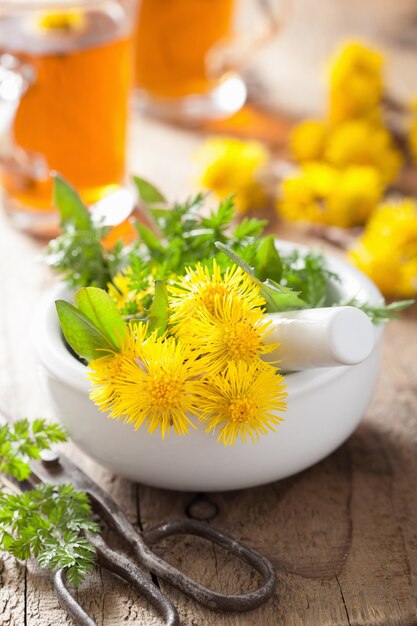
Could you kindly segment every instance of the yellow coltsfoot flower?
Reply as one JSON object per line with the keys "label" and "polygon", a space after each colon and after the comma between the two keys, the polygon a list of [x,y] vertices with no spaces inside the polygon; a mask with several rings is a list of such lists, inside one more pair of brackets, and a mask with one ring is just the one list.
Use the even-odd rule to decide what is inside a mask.
{"label": "yellow coltsfoot flower", "polygon": [[133,423],[136,429],[145,423],[150,434],[159,428],[163,439],[172,426],[175,434],[186,434],[190,426],[194,426],[186,413],[199,414],[197,397],[201,386],[200,378],[201,368],[197,355],[192,353],[189,347],[178,342],[173,338],[151,336],[139,347],[136,359],[122,361],[115,388],[116,398],[113,402],[111,416],[123,419],[128,423]]}
{"label": "yellow coltsfoot flower", "polygon": [[[215,259],[211,269],[198,263],[195,269],[188,268],[185,276],[179,278],[175,285],[167,287],[170,295],[169,302],[172,312],[170,320],[173,325],[186,324],[203,310],[213,315],[215,314],[215,303],[233,295],[241,304],[243,310],[248,311],[266,306],[265,301],[261,295],[258,287],[247,273],[236,265],[228,267],[223,274]],[[181,329],[177,325],[177,331]]]}
{"label": "yellow coltsfoot flower", "polygon": [[349,227],[364,224],[382,196],[383,189],[379,173],[373,166],[349,166],[340,172],[336,178],[335,186],[327,201],[328,209],[328,224],[343,227]]}
{"label": "yellow coltsfoot flower", "polygon": [[417,203],[411,199],[405,199],[400,201],[393,201],[382,204],[374,213],[369,221],[363,234],[357,241],[349,252],[349,257],[352,262],[372,279],[386,296],[402,298],[413,297],[417,295]]}
{"label": "yellow coltsfoot flower", "polygon": [[226,445],[233,445],[239,437],[244,443],[248,437],[254,442],[263,434],[273,431],[283,418],[277,413],[285,411],[286,405],[285,401],[286,395],[283,379],[273,366],[258,361],[250,364],[240,361],[236,363],[232,362],[225,370],[209,381],[205,383],[204,392],[200,400],[201,420],[207,423],[207,432],[219,430],[218,441]]}
{"label": "yellow coltsfoot flower", "polygon": [[294,174],[283,181],[281,189],[281,195],[277,204],[277,210],[284,218],[291,221],[319,223],[343,227],[350,227],[364,223],[377,204],[382,194],[382,186],[379,174],[375,168],[368,166],[352,166],[341,170],[324,163],[308,163],[297,170]]}
{"label": "yellow coltsfoot flower", "polygon": [[126,333],[121,342],[121,347],[120,352],[116,352],[112,354],[107,354],[100,358],[90,361],[89,365],[88,376],[93,384],[93,388],[90,393],[90,397],[102,412],[112,411],[119,398],[117,387],[123,366],[127,363],[134,363],[136,358],[140,351],[143,343],[146,339],[148,328],[146,324],[139,323],[134,325],[128,325]]}
{"label": "yellow coltsfoot flower", "polygon": [[409,140],[410,150],[414,164],[417,165],[417,99],[412,103],[411,108],[413,112],[413,116],[410,131]]}
{"label": "yellow coltsfoot flower", "polygon": [[273,351],[278,344],[265,345],[264,341],[272,330],[270,322],[265,316],[260,309],[248,311],[239,300],[230,295],[225,298],[215,300],[213,314],[203,308],[190,323],[179,323],[178,331],[180,338],[195,351],[201,355],[201,365],[206,374],[210,376],[215,375],[226,368],[230,362],[237,362],[242,361],[249,364],[258,362],[261,356]]}
{"label": "yellow coltsfoot flower", "polygon": [[366,119],[345,122],[333,128],[329,134],[324,153],[324,159],[331,164],[341,168],[353,165],[366,165],[374,167],[380,173],[382,182],[387,185],[396,178],[403,163],[403,159],[401,153],[397,148],[389,131],[380,124],[373,123]]}
{"label": "yellow coltsfoot flower", "polygon": [[330,76],[330,110],[329,114],[332,124],[359,117],[367,117],[375,121],[380,120],[380,114],[379,107],[383,91],[383,57],[378,51],[368,47],[359,42],[352,41],[343,46],[336,54],[331,65]]}
{"label": "yellow coltsfoot flower", "polygon": [[132,276],[132,272],[131,268],[126,268],[124,271],[119,273],[113,277],[112,282],[107,285],[107,291],[117,306],[119,311],[123,313],[129,312],[134,314],[143,313],[143,299],[147,296],[153,295],[154,291],[154,280],[152,276],[149,276],[149,286],[139,292],[131,287]]}
{"label": "yellow coltsfoot flower", "polygon": [[199,165],[198,181],[206,188],[212,191],[222,200],[228,196],[234,195],[236,209],[242,213],[246,212],[250,208],[262,207],[266,201],[266,195],[259,178],[261,172],[268,160],[269,154],[266,148],[260,143],[256,141],[246,141],[225,137],[209,137],[196,153],[196,158]]}
{"label": "yellow coltsfoot flower", "polygon": [[67,33],[84,29],[87,23],[87,20],[85,12],[73,10],[65,11],[46,12],[41,14],[37,21],[38,27],[44,31],[54,32],[58,31]]}
{"label": "yellow coltsfoot flower", "polygon": [[317,161],[322,160],[326,144],[328,129],[326,123],[316,120],[305,120],[296,126],[292,132],[290,139],[290,146],[293,156],[296,161],[301,163],[311,161]]}

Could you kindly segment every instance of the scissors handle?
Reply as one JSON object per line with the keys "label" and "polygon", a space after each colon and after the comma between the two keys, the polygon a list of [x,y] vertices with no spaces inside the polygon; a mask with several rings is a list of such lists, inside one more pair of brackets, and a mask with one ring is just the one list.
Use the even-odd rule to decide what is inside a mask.
{"label": "scissors handle", "polygon": [[277,581],[273,565],[267,558],[255,550],[243,544],[227,534],[220,531],[203,522],[188,520],[174,520],[144,532],[143,537],[146,542],[153,543],[173,535],[195,535],[217,544],[247,563],[261,574],[263,580],[262,585],[254,591],[243,594],[230,595],[216,592],[202,585],[153,553],[142,555],[142,560],[149,568],[155,574],[201,604],[213,609],[225,612],[240,612],[254,609],[268,600],[274,593]]}
{"label": "scissors handle", "polygon": [[[273,595],[276,585],[276,575],[273,565],[265,556],[210,526],[206,523],[190,520],[185,520],[168,522],[143,534],[137,532],[122,510],[106,492],[67,458],[62,454],[58,462],[48,467],[41,463],[32,463],[32,470],[39,479],[47,483],[58,484],[70,482],[75,488],[85,491],[91,499],[93,507],[109,525],[130,547],[138,563],[145,566],[153,573],[196,601],[212,609],[227,612],[245,611],[253,609],[261,605]],[[218,544],[256,569],[261,575],[263,579],[261,586],[255,591],[237,595],[227,595],[213,591],[199,583],[154,553],[144,540],[150,543],[175,534],[189,534],[196,535]]]}
{"label": "scissors handle", "polygon": [[[95,484],[84,487],[92,500],[94,506],[109,525],[130,547],[138,562],[146,566],[151,572],[167,582],[195,601],[212,609],[224,612],[240,612],[254,609],[268,600],[274,593],[277,581],[275,570],[271,562],[264,556],[255,550],[239,542],[227,534],[213,528],[206,523],[192,520],[181,520],[171,521],[142,533],[137,532],[118,505],[99,487],[99,486]],[[261,586],[253,592],[235,595],[229,595],[214,591],[201,584],[154,553],[146,542],[152,543],[176,534],[189,534],[201,537],[219,545],[251,566],[261,574],[263,580]]]}
{"label": "scissors handle", "polygon": [[[165,626],[180,626],[180,620],[177,610],[168,598],[145,575],[139,567],[122,555],[110,548],[100,535],[86,533],[87,540],[95,547],[99,561],[105,568],[119,576],[139,591],[152,605],[164,620]],[[97,626],[96,624],[71,594],[66,585],[66,573],[64,569],[60,569],[54,575],[54,585],[61,607],[68,612],[80,626]]]}

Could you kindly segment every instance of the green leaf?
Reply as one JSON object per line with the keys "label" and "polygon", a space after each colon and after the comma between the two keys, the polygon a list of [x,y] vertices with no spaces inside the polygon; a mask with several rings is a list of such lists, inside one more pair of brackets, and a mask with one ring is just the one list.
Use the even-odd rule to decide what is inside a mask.
{"label": "green leaf", "polygon": [[99,358],[110,352],[117,352],[119,348],[110,341],[108,337],[104,334],[92,323],[90,319],[75,307],[66,301],[58,300],[56,304],[57,311],[63,333],[66,340],[74,351],[80,356],[88,360]]}
{"label": "green leaf", "polygon": [[159,336],[166,330],[168,324],[169,312],[168,293],[164,282],[160,281],[155,281],[155,294],[154,299],[149,309],[148,315],[149,323],[149,329],[151,332],[156,331]]}
{"label": "green leaf", "polygon": [[272,280],[268,279],[264,281],[259,280],[255,275],[254,268],[250,266],[228,246],[219,242],[215,242],[216,247],[227,255],[232,261],[243,269],[254,281],[260,288],[261,294],[266,300],[268,312],[276,312],[296,308],[305,307],[304,301],[300,299],[297,293],[290,289],[279,284]]}
{"label": "green leaf", "polygon": [[139,196],[142,201],[146,204],[161,203],[166,203],[166,200],[162,193],[154,186],[149,182],[137,176],[134,176],[133,179],[138,191]]}
{"label": "green leaf", "polygon": [[255,266],[254,268],[256,275],[259,280],[264,281],[269,278],[277,282],[281,281],[282,273],[282,262],[276,247],[274,237],[270,235],[261,239],[256,249]]}
{"label": "green leaf", "polygon": [[40,458],[41,452],[50,448],[51,444],[66,441],[66,436],[61,427],[57,424],[47,424],[44,419],[37,419],[31,423],[26,419],[16,421],[13,425],[5,424],[0,429],[0,472],[12,477],[19,481],[26,479],[30,474],[29,460]]}
{"label": "green leaf", "polygon": [[211,212],[210,217],[201,217],[201,225],[205,228],[209,228],[217,232],[221,233],[228,227],[234,216],[235,211],[234,206],[234,201],[233,197],[229,197],[220,203],[216,210]]}
{"label": "green leaf", "polygon": [[100,528],[92,519],[91,509],[86,493],[75,491],[71,485],[67,484],[56,486],[42,484],[23,494],[10,494],[0,493],[0,546],[19,559],[24,559],[35,556],[40,566],[55,571],[62,568],[69,568],[68,580],[76,585],[84,579],[87,574],[91,572],[94,564],[95,550],[87,536],[82,536],[81,532],[92,533],[100,532]]}
{"label": "green leaf", "polygon": [[151,229],[145,226],[144,224],[137,222],[135,225],[138,232],[143,242],[151,252],[164,252],[164,248],[160,240],[154,233]]}
{"label": "green leaf", "polygon": [[245,217],[236,227],[233,233],[233,239],[239,241],[245,238],[254,237],[259,237],[263,232],[268,223],[268,220],[260,220],[256,218],[247,218]]}
{"label": "green leaf", "polygon": [[115,346],[120,350],[122,338],[126,335],[127,330],[127,326],[117,308],[116,304],[108,293],[102,289],[94,287],[86,287],[77,291],[74,297],[74,303],[78,310],[85,315],[104,336]]}
{"label": "green leaf", "polygon": [[77,230],[84,230],[89,231],[92,227],[92,223],[89,211],[74,188],[58,174],[54,174],[53,181],[53,203],[59,210],[61,220],[61,224],[65,229],[70,226]]}
{"label": "green leaf", "polygon": [[281,255],[283,266],[283,274],[280,282],[298,292],[308,307],[313,308],[323,306],[328,306],[333,304],[333,297],[331,287],[332,282],[339,280],[338,276],[328,270],[326,264],[326,260],[320,252],[314,251],[304,251],[294,250],[289,253]]}

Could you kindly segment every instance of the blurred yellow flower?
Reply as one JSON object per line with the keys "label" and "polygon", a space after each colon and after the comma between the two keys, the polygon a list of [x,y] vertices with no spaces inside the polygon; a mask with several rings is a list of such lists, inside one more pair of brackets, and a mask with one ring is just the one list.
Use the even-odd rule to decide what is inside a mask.
{"label": "blurred yellow flower", "polygon": [[324,160],[338,167],[345,167],[351,165],[369,165],[375,167],[379,172],[383,183],[388,184],[395,179],[403,163],[402,155],[395,145],[390,132],[381,125],[370,122],[366,119],[358,119],[343,123],[332,128],[328,136],[327,144],[324,151]]}
{"label": "blurred yellow flower", "polygon": [[341,48],[336,54],[331,65],[330,76],[330,119],[332,123],[338,123],[345,120],[360,117],[368,117],[376,122],[380,117],[379,106],[383,90],[382,72],[383,68],[383,57],[378,51],[365,46],[359,42],[352,41]]}
{"label": "blurred yellow flower", "polygon": [[41,14],[37,21],[38,25],[42,30],[49,31],[66,31],[66,32],[83,29],[87,23],[86,15],[83,11],[70,10],[66,11],[46,12]]}
{"label": "blurred yellow flower", "polygon": [[296,126],[292,132],[290,139],[290,146],[293,156],[297,162],[316,161],[321,160],[323,156],[326,143],[327,133],[327,125],[323,122],[316,120],[305,120]]}
{"label": "blurred yellow flower", "polygon": [[348,227],[363,224],[377,204],[381,196],[382,188],[379,174],[374,167],[366,166],[352,166],[342,170],[323,163],[308,163],[299,169],[291,176],[283,181],[281,189],[281,196],[277,203],[277,209],[282,216],[290,221],[315,222],[342,227]]}
{"label": "blurred yellow flower", "polygon": [[410,151],[414,162],[417,166],[417,100],[415,100],[411,106],[413,112],[413,116],[410,131],[409,141],[410,147]]}
{"label": "blurred yellow flower", "polygon": [[274,367],[261,363],[255,363],[249,364],[242,361],[236,363],[232,363],[226,369],[211,380],[206,382],[204,391],[200,400],[201,419],[207,423],[207,432],[214,431],[219,428],[218,440],[225,445],[234,445],[239,436],[244,443],[248,437],[254,442],[258,439],[260,434],[267,434],[268,430],[273,431],[282,420],[278,412],[285,411],[286,405],[285,400],[286,394],[282,376],[277,373]]}
{"label": "blurred yellow flower", "polygon": [[412,297],[417,295],[417,203],[411,199],[405,199],[400,201],[393,201],[382,204],[374,213],[368,223],[364,233],[357,241],[349,253],[350,260],[372,279],[386,296],[397,297]]}
{"label": "blurred yellow flower", "polygon": [[266,148],[260,143],[256,141],[244,141],[232,138],[210,137],[203,144],[196,153],[196,158],[199,165],[198,181],[206,188],[212,191],[221,199],[234,194],[236,209],[242,213],[246,212],[249,208],[257,208],[263,206],[266,200],[266,194],[259,180],[259,174],[268,161],[269,154]]}

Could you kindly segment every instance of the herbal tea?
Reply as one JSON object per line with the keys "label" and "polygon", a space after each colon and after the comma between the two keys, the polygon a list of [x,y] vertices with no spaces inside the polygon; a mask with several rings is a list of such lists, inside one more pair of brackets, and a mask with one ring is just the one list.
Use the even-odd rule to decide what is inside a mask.
{"label": "herbal tea", "polygon": [[[126,33],[124,13],[118,3],[109,3],[108,13],[97,9],[81,12],[56,13],[26,12],[0,18],[0,51],[9,53],[32,65],[35,72],[34,82],[23,96],[18,106],[12,129],[14,145],[29,152],[41,154],[45,159],[49,170],[57,170],[80,189],[81,195],[87,203],[96,201],[112,187],[122,182],[125,168],[125,143],[128,93],[130,85],[130,41]],[[52,184],[50,179],[41,182],[4,171],[1,180],[12,204],[23,210],[50,210]]]}
{"label": "herbal tea", "polygon": [[230,37],[234,7],[234,0],[142,0],[139,6],[135,40],[136,85],[151,95],[172,98],[203,93],[210,90],[216,84],[207,72],[207,55],[214,46]]}

